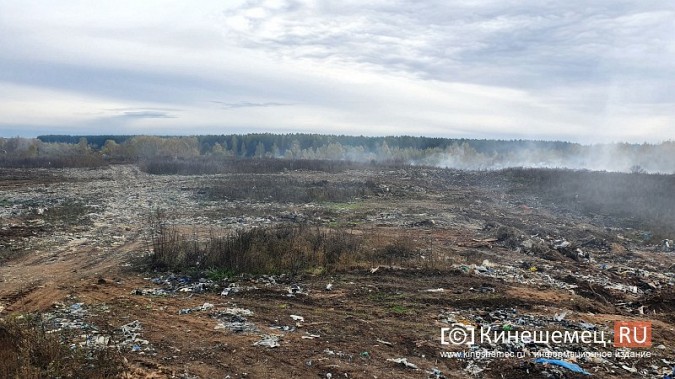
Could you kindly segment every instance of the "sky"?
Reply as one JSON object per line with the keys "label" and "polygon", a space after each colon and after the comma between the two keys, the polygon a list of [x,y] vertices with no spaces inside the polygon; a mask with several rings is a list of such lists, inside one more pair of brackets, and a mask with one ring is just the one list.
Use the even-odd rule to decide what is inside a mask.
{"label": "sky", "polygon": [[0,0],[0,136],[35,136],[41,134],[143,134],[176,135],[297,132],[357,135],[404,135],[465,138],[564,140],[585,143],[614,142],[657,142],[675,139],[675,1],[573,0],[455,0],[322,1],[318,0],[178,1]]}

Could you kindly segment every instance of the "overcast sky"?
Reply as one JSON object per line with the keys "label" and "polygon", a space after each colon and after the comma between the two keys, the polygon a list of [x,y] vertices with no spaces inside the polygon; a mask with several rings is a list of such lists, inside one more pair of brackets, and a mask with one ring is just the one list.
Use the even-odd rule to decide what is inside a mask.
{"label": "overcast sky", "polygon": [[675,138],[675,1],[570,0],[352,1],[289,0],[217,1],[54,1],[0,0],[0,136],[55,134],[219,134],[261,132],[303,132],[360,135],[419,135],[448,137],[558,139],[582,142],[656,142]]}

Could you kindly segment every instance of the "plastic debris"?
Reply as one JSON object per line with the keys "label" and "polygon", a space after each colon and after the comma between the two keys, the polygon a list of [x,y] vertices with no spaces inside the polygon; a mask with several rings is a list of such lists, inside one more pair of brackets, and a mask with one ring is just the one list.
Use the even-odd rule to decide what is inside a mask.
{"label": "plastic debris", "polygon": [[392,362],[405,366],[407,368],[418,370],[419,368],[418,366],[412,363],[408,362],[406,358],[391,358],[386,360]]}
{"label": "plastic debris", "polygon": [[244,333],[257,332],[258,330],[254,324],[247,321],[246,317],[252,316],[253,312],[247,309],[241,308],[228,308],[222,311],[211,314],[211,317],[219,320],[219,322],[214,329],[227,329],[236,333]]}
{"label": "plastic debris", "polygon": [[294,284],[287,288],[288,294],[287,296],[292,297],[296,295],[307,295],[307,291],[306,293],[298,284]]}
{"label": "plastic debris", "polygon": [[167,290],[160,288],[145,288],[143,289],[135,289],[130,293],[134,295],[146,296],[150,295],[155,296],[166,296],[170,294]]}
{"label": "plastic debris", "polygon": [[246,317],[252,316],[254,314],[251,310],[243,308],[238,308],[234,307],[236,308],[226,308],[223,313],[226,314],[239,316]]}
{"label": "plastic debris", "polygon": [[328,283],[325,288],[326,291],[331,291],[333,287],[333,284],[332,283]]}
{"label": "plastic debris", "polygon": [[636,373],[638,372],[637,368],[626,366],[628,365],[622,365],[621,367],[625,370],[630,372],[632,373]]}
{"label": "plastic debris", "polygon": [[275,348],[280,346],[279,340],[279,336],[271,335],[264,335],[261,340],[258,341],[254,343],[254,346],[262,346],[270,348]]}
{"label": "plastic debris", "polygon": [[210,303],[206,302],[202,305],[197,307],[180,309],[179,311],[179,315],[189,314],[189,313],[197,311],[206,311],[211,309],[214,308],[214,305]]}
{"label": "plastic debris", "polygon": [[468,373],[473,376],[477,376],[486,369],[479,367],[475,362],[471,361],[465,368],[464,371]]}
{"label": "plastic debris", "polygon": [[230,285],[221,292],[221,296],[228,296],[231,294],[237,293],[241,291],[241,289],[237,283],[231,283]]}
{"label": "plastic debris", "polygon": [[304,317],[297,315],[290,315],[290,318],[297,322],[304,322]]}
{"label": "plastic debris", "polygon": [[427,371],[427,375],[428,374],[434,379],[444,379],[446,378],[441,371],[437,368],[432,368],[431,370]]}
{"label": "plastic debris", "polygon": [[140,333],[142,329],[141,323],[137,320],[131,322],[120,327],[123,335],[124,339],[120,344],[120,346],[131,346],[131,350],[134,352],[141,351],[141,345],[149,345],[149,341],[140,338]]}
{"label": "plastic debris", "polygon": [[279,330],[285,332],[294,332],[296,329],[297,328],[293,326],[281,325],[278,325],[274,326],[270,326],[270,328]]}
{"label": "plastic debris", "polygon": [[91,336],[86,336],[86,340],[78,344],[82,347],[91,347],[104,348],[108,346],[111,338],[109,336],[97,335],[89,335]]}
{"label": "plastic debris", "polygon": [[172,274],[166,277],[148,278],[153,284],[162,285],[164,288],[156,288],[134,289],[131,294],[140,295],[145,295],[164,296],[178,292],[202,293],[217,287],[219,286],[212,281],[204,278],[195,281],[191,278],[186,276],[177,276]]}
{"label": "plastic debris", "polygon": [[377,339],[376,342],[389,346],[393,346],[393,344],[392,343],[381,339]]}
{"label": "plastic debris", "polygon": [[573,363],[568,362],[560,360],[543,358],[537,358],[534,363],[545,364],[550,364],[559,366],[567,369],[574,372],[580,373],[586,375],[592,375],[584,370],[579,366]]}
{"label": "plastic debris", "polygon": [[554,243],[553,248],[558,250],[561,249],[567,248],[571,246],[571,243],[565,240],[555,240]]}
{"label": "plastic debris", "polygon": [[584,322],[580,322],[579,324],[579,328],[580,327],[587,330],[593,330],[597,329],[596,325],[595,325],[591,323]]}

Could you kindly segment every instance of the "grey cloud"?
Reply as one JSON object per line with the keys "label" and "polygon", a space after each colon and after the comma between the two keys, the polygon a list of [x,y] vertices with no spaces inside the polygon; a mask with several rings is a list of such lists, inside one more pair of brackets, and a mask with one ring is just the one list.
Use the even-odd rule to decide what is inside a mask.
{"label": "grey cloud", "polygon": [[167,112],[159,111],[153,111],[147,110],[145,111],[126,111],[122,113],[121,117],[136,118],[175,118],[178,117]]}
{"label": "grey cloud", "polygon": [[263,107],[263,108],[267,107],[286,106],[293,105],[289,103],[273,102],[250,102],[246,101],[234,102],[212,101],[212,103],[219,104],[222,108],[226,109],[247,108]]}
{"label": "grey cloud", "polygon": [[536,89],[572,83],[609,83],[617,76],[651,75],[654,80],[663,80],[662,73],[641,69],[647,63],[671,71],[672,65],[663,59],[664,49],[673,43],[674,7],[668,3],[652,1],[636,2],[607,0],[595,2],[577,1],[558,3],[531,0],[523,2],[503,1],[450,2],[440,1],[420,2],[410,0],[379,3],[347,2],[337,3],[320,1],[316,3],[286,2],[293,5],[269,10],[266,17],[249,16],[251,9],[266,8],[266,1],[252,1],[226,14],[225,20],[247,19],[246,28],[228,27],[228,34],[245,46],[297,58],[365,64],[385,70],[403,71],[421,78]]}
{"label": "grey cloud", "polygon": [[136,70],[37,61],[20,60],[9,58],[2,58],[0,62],[0,82],[5,82],[23,85],[56,89],[65,89],[69,91],[104,97],[141,101],[147,101],[182,104],[193,101],[195,97],[210,93],[220,93],[226,89],[233,91],[241,91],[243,86],[225,78],[205,78],[194,75],[172,72],[168,73],[153,72],[148,69],[140,68]]}

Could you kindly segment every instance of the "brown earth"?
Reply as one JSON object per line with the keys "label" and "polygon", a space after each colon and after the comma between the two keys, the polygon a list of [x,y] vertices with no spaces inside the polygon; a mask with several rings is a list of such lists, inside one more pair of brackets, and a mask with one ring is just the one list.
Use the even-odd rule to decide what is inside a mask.
{"label": "brown earth", "polygon": [[[583,377],[562,368],[534,363],[534,357],[482,359],[441,357],[442,352],[467,350],[464,346],[442,345],[440,329],[458,323],[479,327],[489,325],[517,330],[583,330],[582,323],[588,323],[611,338],[614,320],[652,321],[653,347],[634,351],[650,351],[652,357],[598,360],[580,358],[575,362],[598,378],[659,377],[675,363],[675,304],[673,300],[673,252],[661,251],[659,245],[634,238],[638,231],[599,224],[582,214],[563,213],[534,199],[498,189],[475,185],[462,174],[436,169],[365,170],[334,173],[295,171],[281,173],[283,177],[320,187],[326,182],[364,184],[369,191],[348,201],[299,203],[246,198],[246,192],[227,199],[211,197],[209,189],[237,181],[237,175],[193,176],[150,176],[131,166],[115,166],[93,170],[6,170],[0,183],[0,251],[4,263],[0,268],[0,315],[65,313],[81,302],[84,313],[65,316],[95,324],[98,334],[112,337],[105,348],[119,349],[127,361],[128,377],[171,378],[315,378],[319,377],[378,378],[460,378]],[[241,276],[207,282],[211,288],[205,292],[176,290],[164,295],[141,294],[139,290],[164,288],[169,273],[149,271],[144,262],[149,253],[147,219],[154,208],[170,211],[173,222],[186,230],[227,232],[232,230],[284,223],[344,227],[368,237],[374,249],[400,237],[412,241],[418,254],[392,262],[347,261],[334,272],[307,272],[294,276],[263,277]],[[489,351],[615,351],[613,346],[573,344],[558,346],[516,346],[494,343],[479,346]],[[257,329],[246,333],[217,328],[219,318],[229,307],[252,311],[245,319]],[[139,320],[141,338],[149,343],[124,344],[120,326]],[[279,346],[272,348],[254,344],[269,335],[277,335]],[[199,307],[208,302],[214,307],[179,315],[182,309]],[[230,285],[243,290],[223,297],[219,292]],[[405,357],[415,368],[391,360]],[[297,295],[288,293],[294,283],[302,289]],[[566,312],[558,321],[554,315]]]}

